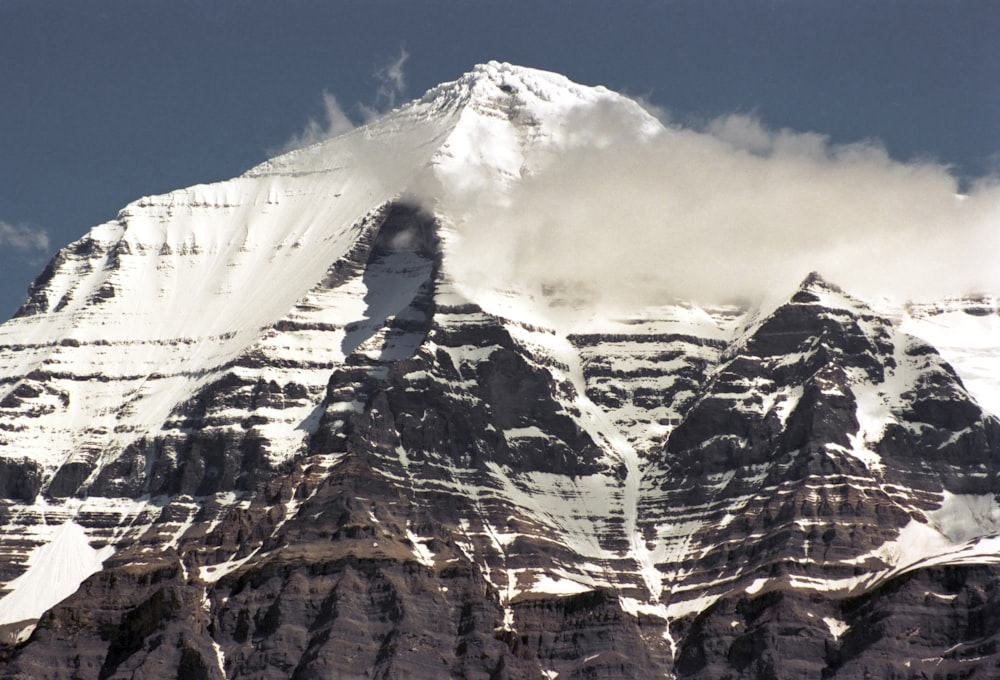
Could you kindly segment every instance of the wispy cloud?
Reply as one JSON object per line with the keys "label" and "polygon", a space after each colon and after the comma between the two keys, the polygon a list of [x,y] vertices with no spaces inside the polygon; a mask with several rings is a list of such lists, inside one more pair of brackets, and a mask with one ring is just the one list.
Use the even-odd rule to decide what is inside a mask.
{"label": "wispy cloud", "polygon": [[[354,107],[366,121],[371,121],[397,106],[406,91],[406,77],[403,66],[411,56],[401,45],[399,55],[374,71],[373,78],[378,84],[372,104],[356,103]],[[281,153],[301,148],[336,137],[354,129],[355,125],[332,92],[324,91],[322,95],[324,110],[322,119],[310,119],[302,131],[294,135],[278,149],[271,153]]]}
{"label": "wispy cloud", "polygon": [[1000,181],[984,178],[963,194],[948,168],[929,162],[897,162],[876,141],[838,146],[821,134],[769,129],[753,116],[729,115],[696,129],[673,126],[650,139],[626,133],[632,126],[612,108],[584,111],[574,122],[574,139],[593,139],[552,155],[550,162],[494,197],[453,195],[441,204],[459,224],[460,238],[452,265],[465,280],[495,286],[510,282],[542,288],[567,288],[609,304],[666,302],[674,298],[721,302],[787,293],[812,269],[859,295],[919,298],[981,290],[1000,292],[1000,269],[994,260],[1000,251]]}
{"label": "wispy cloud", "polygon": [[280,151],[288,151],[308,146],[343,134],[352,130],[355,126],[332,93],[324,91],[322,95],[324,110],[323,120],[310,119],[302,132],[294,136],[284,144]]}
{"label": "wispy cloud", "polygon": [[404,67],[410,56],[405,47],[401,46],[399,55],[389,62],[375,71],[374,77],[378,83],[374,104],[370,106],[361,105],[365,118],[369,120],[396,107],[400,100],[406,93],[406,79]]}
{"label": "wispy cloud", "polygon": [[23,225],[16,225],[0,220],[0,247],[9,248],[25,255],[34,256],[44,255],[50,249],[50,241],[48,233],[43,229],[38,229]]}

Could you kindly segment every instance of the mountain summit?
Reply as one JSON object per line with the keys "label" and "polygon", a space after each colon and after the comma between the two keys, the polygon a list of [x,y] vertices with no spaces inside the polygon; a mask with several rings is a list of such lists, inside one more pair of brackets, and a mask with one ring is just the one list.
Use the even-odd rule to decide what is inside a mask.
{"label": "mountain summit", "polygon": [[511,200],[509,189],[570,149],[664,135],[664,127],[632,100],[549,73],[490,62],[359,129],[272,159],[233,180],[142,198],[58,253],[34,284],[18,315],[0,327],[0,628],[5,678],[451,677],[492,678],[990,676],[998,669],[1000,422],[971,396],[960,374],[928,343],[899,330],[953,314],[992,320],[997,310],[957,300],[940,309],[878,310],[814,273],[768,308],[709,307],[673,300],[620,314],[601,314],[578,303],[579,290],[470,283],[456,246],[466,236],[461,206]]}

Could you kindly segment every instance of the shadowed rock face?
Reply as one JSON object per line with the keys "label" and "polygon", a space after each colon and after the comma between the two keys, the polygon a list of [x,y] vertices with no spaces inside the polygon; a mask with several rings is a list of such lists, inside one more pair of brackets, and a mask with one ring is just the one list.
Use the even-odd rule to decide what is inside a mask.
{"label": "shadowed rock face", "polygon": [[674,670],[680,678],[742,677],[759,678],[823,677],[834,678],[992,677],[1000,668],[996,648],[1000,624],[997,620],[996,567],[978,566],[928,567],[897,578],[862,596],[830,600],[792,591],[776,591],[755,597],[722,598],[688,624],[681,653]]}
{"label": "shadowed rock face", "polygon": [[[319,677],[594,678],[991,677],[999,670],[998,561],[976,549],[1000,523],[996,508],[1000,423],[982,412],[935,349],[895,331],[890,321],[814,275],[781,306],[724,340],[656,326],[565,337],[562,354],[548,350],[556,331],[532,328],[462,299],[444,272],[434,219],[409,205],[389,205],[365,218],[357,244],[293,312],[171,413],[160,432],[137,439],[101,468],[96,455],[63,465],[47,483],[30,461],[0,460],[0,486],[11,509],[38,496],[127,500],[142,509],[125,519],[110,512],[77,516],[118,550],[77,591],[32,622],[4,626],[3,678],[306,678]],[[273,426],[288,412],[303,413],[295,453],[279,460],[271,454],[288,433]],[[357,317],[337,324],[315,320],[321,299],[354,299]],[[302,339],[345,355],[321,365],[280,350]],[[898,542],[940,540],[955,556],[930,559],[931,549],[903,557]],[[9,542],[2,565],[8,580],[26,571]],[[42,399],[43,382],[17,390],[9,400]],[[969,509],[957,525],[954,507]]]}

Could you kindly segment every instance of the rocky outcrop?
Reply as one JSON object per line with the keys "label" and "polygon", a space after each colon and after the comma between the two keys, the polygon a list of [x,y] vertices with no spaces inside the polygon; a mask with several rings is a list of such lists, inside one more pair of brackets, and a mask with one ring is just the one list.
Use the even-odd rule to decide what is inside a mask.
{"label": "rocky outcrop", "polygon": [[835,678],[993,677],[1000,668],[996,647],[1000,626],[996,614],[996,565],[956,565],[920,569],[892,579],[873,591],[853,597],[830,599],[791,590],[775,590],[754,596],[723,597],[684,626],[681,653],[674,668],[678,678],[783,678],[802,677]]}

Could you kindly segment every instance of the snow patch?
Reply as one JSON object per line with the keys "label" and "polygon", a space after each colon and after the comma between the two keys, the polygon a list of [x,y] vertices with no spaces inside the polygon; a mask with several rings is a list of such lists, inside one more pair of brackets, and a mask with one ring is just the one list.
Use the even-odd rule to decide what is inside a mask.
{"label": "snow patch", "polygon": [[412,550],[414,555],[421,564],[433,569],[435,565],[433,552],[425,544],[431,539],[424,539],[415,534],[407,525],[406,535],[412,546]]}
{"label": "snow patch", "polygon": [[823,617],[822,620],[827,626],[832,636],[836,639],[838,639],[848,630],[849,626],[844,622],[838,619],[831,617]]}
{"label": "snow patch", "polygon": [[1000,507],[995,496],[991,494],[978,495],[964,494],[953,494],[945,490],[942,506],[928,514],[930,525],[954,543],[963,543],[977,537],[1000,534]]}
{"label": "snow patch", "polygon": [[869,552],[844,561],[848,564],[862,564],[872,558],[876,558],[888,566],[892,567],[909,565],[927,556],[949,549],[953,545],[944,535],[929,525],[911,519],[901,531],[897,538],[886,542]]}
{"label": "snow patch", "polygon": [[554,578],[550,575],[546,573],[537,577],[531,588],[531,592],[536,592],[559,595],[572,595],[591,591],[592,587],[576,581],[565,578]]}
{"label": "snow patch", "polygon": [[85,529],[74,521],[70,520],[60,525],[54,532],[49,542],[35,549],[28,558],[28,570],[7,585],[13,591],[0,600],[0,625],[28,620],[36,620],[46,611],[74,593],[85,579],[100,570],[104,561],[114,553],[113,547],[107,546],[98,550],[91,547]]}

